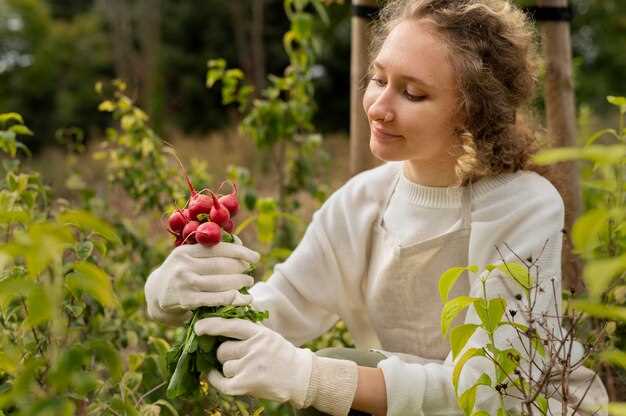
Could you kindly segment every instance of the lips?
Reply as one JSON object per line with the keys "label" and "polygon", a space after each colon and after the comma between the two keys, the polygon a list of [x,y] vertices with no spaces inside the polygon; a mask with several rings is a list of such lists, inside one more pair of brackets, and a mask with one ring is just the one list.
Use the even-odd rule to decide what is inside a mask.
{"label": "lips", "polygon": [[372,130],[379,136],[385,138],[399,138],[403,136],[399,135],[398,135],[383,129],[375,125],[372,125]]}

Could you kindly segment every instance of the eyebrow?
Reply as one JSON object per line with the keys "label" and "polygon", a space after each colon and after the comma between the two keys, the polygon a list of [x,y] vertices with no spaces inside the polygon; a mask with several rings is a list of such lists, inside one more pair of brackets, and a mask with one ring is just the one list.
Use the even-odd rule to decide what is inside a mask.
{"label": "eyebrow", "polygon": [[[427,87],[430,88],[432,87],[427,83],[420,79],[412,76],[406,75],[402,75],[401,73],[400,78],[407,80],[409,80]],[[381,62],[375,61],[374,60],[373,65],[373,66],[380,69],[385,69],[385,66],[380,63]]]}

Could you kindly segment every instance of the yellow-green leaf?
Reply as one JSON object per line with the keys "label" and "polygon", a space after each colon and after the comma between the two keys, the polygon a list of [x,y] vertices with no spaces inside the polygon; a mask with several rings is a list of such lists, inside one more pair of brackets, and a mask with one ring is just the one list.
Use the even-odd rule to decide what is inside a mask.
{"label": "yellow-green leaf", "polygon": [[66,277],[66,284],[72,291],[76,290],[84,292],[90,295],[105,307],[114,308],[118,306],[118,302],[113,290],[110,277],[101,269],[97,266],[91,263],[83,261],[74,263],[73,268],[75,270]]}
{"label": "yellow-green leaf", "polygon": [[28,310],[28,315],[25,322],[28,327],[34,327],[44,323],[51,319],[54,313],[54,304],[48,293],[40,286],[35,286],[30,292],[27,297],[27,301],[26,302]]}
{"label": "yellow-green leaf", "polygon": [[609,305],[589,302],[589,301],[570,299],[567,304],[575,309],[595,317],[615,320],[626,321],[626,307],[611,306]]}
{"label": "yellow-green leaf", "polygon": [[496,265],[496,268],[506,276],[512,279],[527,290],[533,286],[533,280],[528,271],[527,267],[517,262],[510,262]]}
{"label": "yellow-green leaf", "polygon": [[455,359],[479,326],[475,324],[465,324],[457,326],[451,329],[450,334],[450,340],[453,359]]}
{"label": "yellow-green leaf", "polygon": [[81,229],[87,231],[94,231],[113,243],[121,243],[121,240],[113,228],[108,224],[102,220],[87,212],[78,210],[71,210],[61,213],[58,218],[58,221],[63,224],[70,224],[76,226]]}
{"label": "yellow-green leaf", "polygon": [[460,374],[462,369],[468,360],[476,356],[484,356],[485,354],[482,348],[469,348],[463,355],[455,365],[453,372],[453,378],[452,380],[455,392],[458,396],[458,386]]}
{"label": "yellow-green leaf", "polygon": [[619,365],[624,368],[626,368],[626,352],[618,350],[614,350],[604,351],[600,354],[600,359],[607,362],[614,364]]}
{"label": "yellow-green leaf", "polygon": [[480,300],[480,298],[475,298],[467,296],[459,296],[445,303],[441,315],[441,330],[443,335],[446,335],[449,328],[452,322],[461,311],[466,308],[473,303]]}
{"label": "yellow-green leaf", "polygon": [[108,100],[105,100],[107,101],[103,101],[98,107],[99,112],[100,111],[107,112],[112,112],[114,111],[116,107],[114,103]]}
{"label": "yellow-green leaf", "polygon": [[609,415],[614,416],[626,416],[626,402],[613,402],[608,404],[608,411]]}
{"label": "yellow-green leaf", "polygon": [[619,257],[594,260],[589,261],[585,266],[583,273],[583,276],[591,297],[595,300],[598,300],[614,279],[626,270],[626,254]]}
{"label": "yellow-green leaf", "polygon": [[453,267],[445,271],[440,277],[438,285],[440,298],[442,303],[445,303],[448,299],[449,293],[451,289],[454,285],[460,276],[467,270],[469,270],[475,273],[479,270],[477,266],[469,266],[467,267]]}
{"label": "yellow-green leaf", "polygon": [[542,150],[533,157],[533,161],[538,164],[543,165],[566,161],[582,159],[592,161],[599,165],[610,165],[620,163],[622,159],[626,156],[626,145],[616,144],[614,145],[591,145],[583,148],[571,147],[565,147]]}
{"label": "yellow-green leaf", "polygon": [[604,208],[589,210],[585,214],[578,218],[572,228],[572,240],[576,252],[585,256],[589,255],[599,243],[601,234],[605,231],[607,227],[609,214]]}
{"label": "yellow-green leaf", "polygon": [[19,114],[14,112],[10,112],[8,113],[1,113],[0,116],[0,124],[3,124],[7,122],[12,120],[15,121],[20,124],[24,124],[23,117]]}

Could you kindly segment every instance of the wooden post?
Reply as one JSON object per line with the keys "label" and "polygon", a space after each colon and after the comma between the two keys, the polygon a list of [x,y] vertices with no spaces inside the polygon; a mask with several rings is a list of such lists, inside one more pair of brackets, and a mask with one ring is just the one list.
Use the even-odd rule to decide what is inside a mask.
{"label": "wooden post", "polygon": [[[540,23],[540,28],[543,54],[546,65],[545,98],[547,117],[547,128],[554,147],[569,146],[576,146],[576,118],[575,101],[572,71],[572,52],[570,34],[570,26],[568,21],[546,21]],[[563,175],[559,191],[564,199],[565,209],[565,228],[569,237],[574,222],[581,210],[581,200],[578,169],[575,161],[558,164],[559,173]],[[584,284],[581,277],[582,265],[581,259],[572,253],[571,238],[566,236],[563,241],[562,272],[564,288],[573,288],[579,293],[584,290]],[[568,7],[568,0],[538,0],[538,7]]]}
{"label": "wooden post", "polygon": [[[351,59],[351,97],[350,106],[351,110],[350,123],[350,169],[352,176],[376,165],[376,160],[371,154],[369,146],[370,130],[368,121],[362,105],[363,93],[360,87],[363,79],[367,75],[368,61],[368,48],[370,37],[367,17],[359,16],[353,13],[352,20]],[[362,6],[377,7],[377,0],[353,0],[353,5],[357,7]]]}

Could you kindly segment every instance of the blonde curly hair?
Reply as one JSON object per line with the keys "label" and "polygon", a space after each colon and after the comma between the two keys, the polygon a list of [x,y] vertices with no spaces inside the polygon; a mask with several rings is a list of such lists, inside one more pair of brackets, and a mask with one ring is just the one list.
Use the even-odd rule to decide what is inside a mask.
{"label": "blonde curly hair", "polygon": [[407,19],[424,19],[434,27],[435,31],[446,43],[450,52],[449,57],[455,71],[459,93],[457,111],[464,123],[464,128],[457,130],[461,152],[457,160],[455,170],[459,186],[475,181],[481,177],[513,172],[524,169],[533,170],[545,175],[549,169],[533,165],[529,159],[542,147],[542,135],[531,108],[535,94],[540,62],[535,32],[532,23],[524,12],[506,0],[388,0],[380,11],[379,18],[372,23],[372,37],[369,49],[370,63],[378,54],[384,41],[397,24]]}

